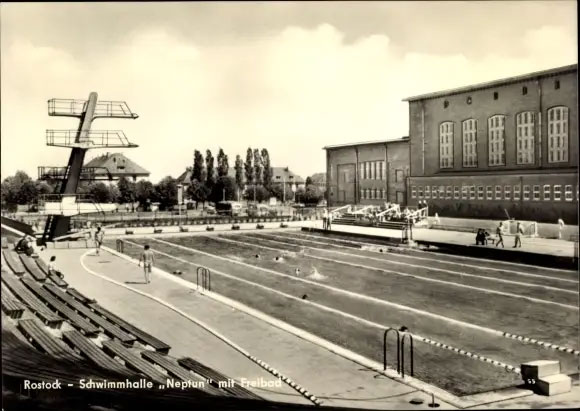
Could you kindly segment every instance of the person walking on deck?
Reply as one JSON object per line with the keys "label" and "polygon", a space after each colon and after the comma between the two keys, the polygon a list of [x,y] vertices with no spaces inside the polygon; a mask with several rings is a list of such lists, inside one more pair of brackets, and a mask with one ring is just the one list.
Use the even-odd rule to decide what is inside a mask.
{"label": "person walking on deck", "polygon": [[501,242],[502,248],[505,248],[503,240],[503,222],[500,222],[497,228],[496,229],[496,234],[497,238],[496,247],[498,247]]}
{"label": "person walking on deck", "polygon": [[141,262],[143,262],[144,273],[145,281],[148,285],[150,282],[150,276],[154,262],[155,262],[154,253],[150,249],[150,245],[145,245],[144,250],[140,258],[138,265],[140,266]]}
{"label": "person walking on deck", "polygon": [[96,255],[100,255],[100,248],[103,242],[104,238],[104,231],[99,225],[94,235],[94,239],[96,244]]}

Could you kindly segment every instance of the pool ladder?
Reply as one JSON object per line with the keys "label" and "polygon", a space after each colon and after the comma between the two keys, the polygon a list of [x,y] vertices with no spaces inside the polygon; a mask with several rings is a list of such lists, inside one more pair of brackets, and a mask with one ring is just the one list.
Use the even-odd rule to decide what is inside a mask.
{"label": "pool ladder", "polygon": [[414,355],[413,338],[411,334],[407,332],[402,332],[402,338],[399,330],[392,328],[387,328],[384,333],[383,344],[383,371],[386,371],[387,367],[387,352],[388,346],[387,344],[389,332],[394,331],[396,338],[396,345],[397,349],[396,353],[397,357],[397,363],[396,370],[404,379],[405,375],[405,343],[408,338],[409,344],[410,370],[410,376],[414,376]]}

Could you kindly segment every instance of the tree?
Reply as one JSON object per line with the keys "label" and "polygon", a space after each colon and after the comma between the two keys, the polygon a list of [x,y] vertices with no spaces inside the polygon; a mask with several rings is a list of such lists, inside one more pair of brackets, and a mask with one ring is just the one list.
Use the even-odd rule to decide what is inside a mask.
{"label": "tree", "polygon": [[112,193],[108,186],[102,182],[93,183],[88,185],[87,190],[87,194],[89,194],[94,202],[99,203],[108,203],[112,202]]}
{"label": "tree", "polygon": [[205,157],[206,165],[206,169],[205,184],[207,188],[211,190],[215,184],[215,171],[214,158],[209,148],[206,152],[206,159]]}
{"label": "tree", "polygon": [[249,185],[253,183],[254,181],[254,169],[252,164],[253,162],[253,158],[252,149],[248,147],[246,155],[246,160],[244,166],[245,172],[245,176],[246,184]]}
{"label": "tree", "polygon": [[2,189],[3,201],[10,204],[26,204],[32,202],[36,199],[36,192],[34,183],[30,177],[23,171],[17,171],[14,176],[8,176],[2,183]]}
{"label": "tree", "polygon": [[306,178],[305,185],[307,187],[313,184],[313,181],[311,177],[309,176]]}
{"label": "tree", "polygon": [[254,159],[254,180],[255,184],[259,185],[262,184],[262,157],[261,157],[259,149],[254,149],[253,155]]}
{"label": "tree", "polygon": [[225,201],[235,200],[237,191],[237,185],[234,178],[227,176],[220,176],[217,180],[210,195],[210,199],[216,203],[220,201],[224,200],[224,189],[225,191]]}
{"label": "tree", "polygon": [[194,162],[191,179],[192,184],[195,179],[199,182],[203,182],[204,180],[202,179],[204,166],[204,159],[202,154],[197,150],[195,150],[194,153]]}
{"label": "tree", "polygon": [[136,197],[136,184],[130,181],[124,177],[120,177],[117,183],[117,187],[119,191],[119,202],[125,204],[134,202]]}
{"label": "tree", "polygon": [[239,188],[243,186],[243,162],[239,154],[236,156],[235,165],[235,180],[238,187]]}
{"label": "tree", "polygon": [[271,186],[272,176],[273,174],[268,150],[264,148],[261,153],[263,167],[262,176],[263,184],[268,190]]}
{"label": "tree", "polygon": [[224,153],[223,149],[220,148],[218,154],[217,160],[218,166],[217,173],[218,171],[218,177],[220,177],[227,176],[229,171],[229,161],[228,156]]}
{"label": "tree", "polygon": [[195,180],[188,188],[188,193],[196,202],[196,210],[200,202],[201,203],[205,204],[211,193],[211,191],[205,184]]}
{"label": "tree", "polygon": [[255,199],[258,203],[259,202],[265,201],[269,199],[271,195],[269,190],[260,185],[249,185],[247,188],[245,195],[245,198],[250,201],[254,199],[254,188],[255,190]]}
{"label": "tree", "polygon": [[143,208],[146,209],[148,208],[148,204],[151,202],[154,197],[154,192],[155,192],[153,184],[149,181],[144,180],[137,182],[135,189],[136,199]]}
{"label": "tree", "polygon": [[176,179],[172,178],[171,176],[167,176],[161,180],[158,184],[154,186],[155,200],[160,203],[160,210],[166,210],[178,203],[177,202],[177,183]]}

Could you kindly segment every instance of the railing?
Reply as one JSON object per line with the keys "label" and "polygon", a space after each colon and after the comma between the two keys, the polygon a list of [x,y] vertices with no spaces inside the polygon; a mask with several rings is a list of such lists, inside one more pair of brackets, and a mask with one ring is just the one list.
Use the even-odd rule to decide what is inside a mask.
{"label": "railing", "polygon": [[346,206],[342,206],[336,209],[331,211],[330,214],[334,219],[339,212],[340,211],[345,210],[348,212],[350,212],[351,208],[351,205],[344,205]]}
{"label": "railing", "polygon": [[209,269],[201,266],[197,268],[196,273],[196,281],[197,289],[199,289],[200,285],[200,275],[202,280],[201,285],[201,289],[204,290],[211,291],[211,273]]}
{"label": "railing", "polygon": [[410,375],[414,377],[414,355],[413,338],[411,334],[403,331],[402,339],[399,330],[390,327],[385,330],[383,337],[383,371],[386,371],[388,366],[387,359],[388,345],[387,347],[388,334],[392,331],[396,334],[397,363],[396,370],[404,379],[405,375],[405,342],[408,338],[410,345],[409,351],[410,353]]}
{"label": "railing", "polygon": [[46,144],[49,146],[72,147],[93,148],[105,147],[118,148],[124,147],[129,148],[137,147],[137,145],[129,142],[122,130],[93,130],[82,132],[75,130],[46,130]]}
{"label": "railing", "polygon": [[[59,116],[78,117],[82,116],[86,109],[87,100],[63,99],[50,99],[48,102],[48,114],[51,116]],[[129,118],[134,119],[139,118],[137,114],[131,111],[126,102],[122,101],[98,101],[96,104],[93,118],[103,117],[114,118]]]}
{"label": "railing", "polygon": [[[70,167],[64,167],[40,166],[38,169],[38,179],[43,180],[65,180],[69,175]],[[80,179],[85,180],[108,179],[108,180],[112,179],[112,176],[107,168],[103,167],[83,167],[81,170]],[[102,170],[102,172],[97,173],[98,170]]]}
{"label": "railing", "polygon": [[372,209],[376,206],[370,205],[366,206],[365,206],[362,208],[353,212],[352,214],[358,215],[362,215],[366,214],[365,211],[369,209]]}
{"label": "railing", "polygon": [[392,213],[395,214],[400,213],[400,208],[399,204],[393,204],[385,210],[377,214],[376,217],[380,219],[380,218],[386,214],[388,214],[387,215]]}

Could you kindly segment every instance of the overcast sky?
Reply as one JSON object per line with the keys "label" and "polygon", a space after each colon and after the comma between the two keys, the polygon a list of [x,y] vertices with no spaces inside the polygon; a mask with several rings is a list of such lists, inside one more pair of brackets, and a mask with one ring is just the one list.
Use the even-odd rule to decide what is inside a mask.
{"label": "overcast sky", "polygon": [[[153,3],[1,3],[1,174],[3,179],[20,168],[35,177],[37,165],[66,165],[70,150],[45,146],[45,129],[76,129],[76,119],[48,117],[46,100],[52,97],[86,99],[90,91],[97,91],[101,100],[125,100],[140,117],[136,120],[95,120],[94,130],[121,129],[140,148],[124,150],[125,154],[150,171],[154,183],[166,175],[178,176],[192,161],[194,149],[217,151],[221,146],[233,161],[237,153],[245,157],[246,147],[269,148],[273,166],[288,166],[303,177],[325,170],[324,145],[397,138],[408,134],[408,105],[400,100],[409,96],[560,66],[577,63],[577,39],[576,2],[542,1],[509,2],[413,2],[267,3],[263,2]],[[107,151],[90,150],[88,159]]]}

